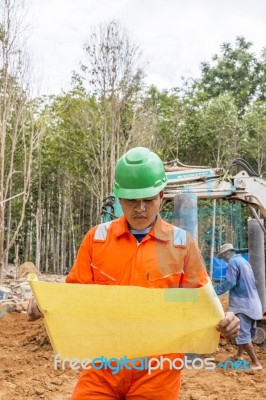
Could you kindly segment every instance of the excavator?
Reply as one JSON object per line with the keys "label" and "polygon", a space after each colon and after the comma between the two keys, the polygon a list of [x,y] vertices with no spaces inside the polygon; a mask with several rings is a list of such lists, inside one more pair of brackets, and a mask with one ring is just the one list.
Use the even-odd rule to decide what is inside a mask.
{"label": "excavator", "polygon": [[[233,160],[225,170],[222,168],[214,168],[191,166],[186,166],[177,161],[168,163],[165,166],[168,182],[165,191],[165,198],[170,199],[180,192],[185,193],[192,193],[196,194],[198,198],[207,199],[216,199],[237,200],[248,205],[251,208],[255,218],[259,219],[256,209],[260,211],[266,219],[266,181],[257,174],[247,162],[240,158]],[[239,172],[233,175],[229,173],[233,167],[239,167],[243,167]]]}
{"label": "excavator", "polygon": [[[194,166],[182,164],[178,159],[164,163],[167,179],[167,184],[164,190],[164,206],[172,205],[172,210],[180,201],[180,195],[185,196],[184,201],[186,203],[190,202],[190,198],[215,200],[220,199],[231,201],[238,201],[248,206],[253,214],[254,219],[262,230],[265,239],[266,233],[262,217],[266,218],[266,180],[253,170],[247,161],[241,158],[236,158],[225,168],[214,168],[203,166]],[[113,195],[108,197],[103,201],[102,210],[102,217],[104,223],[118,217],[123,213],[118,199]],[[256,275],[256,266],[253,265],[256,280],[260,286],[258,289],[263,306],[263,311],[266,311],[265,299],[266,295],[265,286],[265,267],[264,244],[261,249],[262,255],[263,265],[259,265],[260,272]],[[265,317],[258,326],[258,335],[257,344],[263,344],[266,348],[266,317]],[[173,219],[171,222],[189,231],[185,223],[181,226],[177,223],[181,220]],[[183,214],[185,219],[188,214],[194,214],[193,205],[189,209],[189,213]],[[163,217],[167,220],[167,212]],[[173,214],[176,215],[176,209]]]}

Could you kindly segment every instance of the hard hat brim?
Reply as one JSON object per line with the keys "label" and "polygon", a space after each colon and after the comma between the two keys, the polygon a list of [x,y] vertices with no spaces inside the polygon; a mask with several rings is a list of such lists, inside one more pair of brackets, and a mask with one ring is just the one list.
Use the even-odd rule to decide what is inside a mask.
{"label": "hard hat brim", "polygon": [[155,196],[163,190],[166,185],[166,181],[164,183],[157,187],[134,189],[118,188],[114,187],[114,195],[119,198],[124,199],[142,199],[151,197]]}

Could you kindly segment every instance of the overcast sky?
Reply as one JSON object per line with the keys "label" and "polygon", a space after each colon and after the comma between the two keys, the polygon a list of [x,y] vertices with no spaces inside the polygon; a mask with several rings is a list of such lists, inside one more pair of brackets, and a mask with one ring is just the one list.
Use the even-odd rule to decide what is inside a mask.
{"label": "overcast sky", "polygon": [[42,79],[41,94],[58,94],[63,90],[68,90],[70,86],[71,74],[73,70],[78,71],[83,52],[83,45],[91,27],[103,22],[108,22],[112,19],[118,19],[128,30],[131,38],[134,43],[138,44],[149,63],[145,70],[147,75],[146,82],[150,84],[155,84],[159,89],[170,88],[181,84],[181,76],[190,77],[199,77],[199,66],[202,61],[210,61],[212,56],[220,51],[220,45],[224,42],[235,43],[236,36],[243,36],[254,44],[253,50],[258,56],[266,43],[266,0],[31,0],[31,31],[29,41],[29,46],[38,72]]}

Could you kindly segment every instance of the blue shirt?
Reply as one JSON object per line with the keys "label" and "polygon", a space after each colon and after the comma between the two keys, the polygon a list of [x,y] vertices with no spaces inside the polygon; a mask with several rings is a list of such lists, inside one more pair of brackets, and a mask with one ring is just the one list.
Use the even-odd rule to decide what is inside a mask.
{"label": "blue shirt", "polygon": [[145,236],[149,233],[152,227],[151,226],[143,230],[138,230],[130,229],[130,232],[134,235],[138,242],[139,244]]}
{"label": "blue shirt", "polygon": [[225,293],[229,290],[229,311],[236,313],[242,313],[255,320],[262,319],[262,305],[256,288],[254,274],[251,266],[241,255],[237,254],[231,257],[228,264],[225,281],[215,286],[214,289],[218,295]]}

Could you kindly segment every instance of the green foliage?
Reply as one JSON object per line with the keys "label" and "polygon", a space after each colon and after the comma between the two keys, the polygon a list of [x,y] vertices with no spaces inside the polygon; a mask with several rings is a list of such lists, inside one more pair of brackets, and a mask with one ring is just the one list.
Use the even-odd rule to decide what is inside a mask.
{"label": "green foliage", "polygon": [[184,119],[183,134],[180,141],[180,147],[182,146],[180,153],[182,158],[186,163],[200,165],[208,165],[216,167],[224,166],[239,154],[240,144],[245,131],[242,123],[238,115],[236,106],[233,97],[229,95],[221,95],[217,97],[201,103],[201,107],[192,107],[188,103]]}
{"label": "green foliage", "polygon": [[257,167],[259,174],[265,174],[266,160],[266,102],[260,101],[252,104],[248,107],[243,117],[243,120],[246,125],[247,132],[248,136],[247,140],[241,142],[242,150],[246,157],[255,168]]}
{"label": "green foliage", "polygon": [[179,98],[178,92],[176,90],[171,92],[166,90],[160,91],[154,86],[151,86],[147,92],[144,101],[145,107],[153,114],[154,122],[155,120],[152,145],[153,150],[157,152],[161,156],[163,160],[168,161],[172,160],[178,157],[179,145],[179,141],[182,130],[183,105]]}
{"label": "green foliage", "polygon": [[223,43],[221,46],[221,55],[213,55],[212,64],[208,62],[201,63],[201,78],[194,81],[192,87],[188,90],[198,97],[199,101],[214,98],[220,95],[229,93],[234,97],[239,113],[243,113],[246,107],[252,102],[257,100],[266,101],[266,53],[264,49],[259,59],[251,50],[252,44],[243,37],[237,37],[235,46],[229,43]]}

